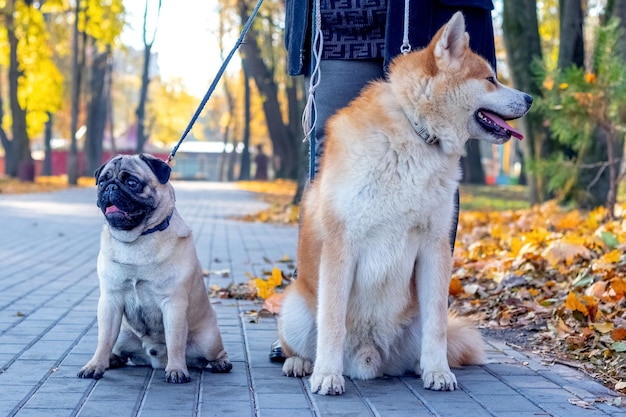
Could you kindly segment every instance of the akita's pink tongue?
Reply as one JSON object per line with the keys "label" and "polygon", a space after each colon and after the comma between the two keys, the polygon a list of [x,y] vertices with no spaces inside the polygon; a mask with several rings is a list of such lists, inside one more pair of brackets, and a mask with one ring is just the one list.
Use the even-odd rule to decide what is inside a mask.
{"label": "akita's pink tongue", "polygon": [[493,122],[507,131],[513,136],[520,140],[523,140],[523,135],[518,131],[511,126],[504,120],[496,114],[483,110],[481,110],[484,116],[485,116],[492,120]]}
{"label": "akita's pink tongue", "polygon": [[107,214],[119,212],[121,211],[117,206],[113,205],[112,206],[108,206],[105,211],[105,214]]}

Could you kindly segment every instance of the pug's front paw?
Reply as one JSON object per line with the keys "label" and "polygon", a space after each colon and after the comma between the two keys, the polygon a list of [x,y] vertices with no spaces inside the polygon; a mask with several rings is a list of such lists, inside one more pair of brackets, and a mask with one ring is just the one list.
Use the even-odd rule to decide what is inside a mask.
{"label": "pug's front paw", "polygon": [[90,379],[100,380],[108,367],[106,365],[93,360],[91,360],[84,366],[81,369],[77,374],[78,378]]}
{"label": "pug's front paw", "polygon": [[231,362],[226,358],[222,359],[221,359],[214,361],[209,362],[210,370],[213,373],[226,373],[230,372],[233,366]]}

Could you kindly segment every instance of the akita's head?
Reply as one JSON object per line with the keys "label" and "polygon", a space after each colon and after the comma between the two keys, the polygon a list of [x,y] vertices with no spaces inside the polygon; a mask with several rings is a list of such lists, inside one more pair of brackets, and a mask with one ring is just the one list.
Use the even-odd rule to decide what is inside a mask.
{"label": "akita's head", "polygon": [[469,36],[465,31],[465,22],[462,13],[456,12],[446,25],[441,28],[426,48],[397,58],[392,62],[388,79],[394,93],[407,116],[416,128],[425,128],[440,140],[442,147],[445,151],[463,153],[464,142],[470,138],[486,140],[492,143],[501,144],[509,140],[512,135],[522,140],[522,135],[505,121],[522,117],[531,107],[532,97],[525,93],[505,86],[499,83],[493,70],[486,60],[469,49]]}

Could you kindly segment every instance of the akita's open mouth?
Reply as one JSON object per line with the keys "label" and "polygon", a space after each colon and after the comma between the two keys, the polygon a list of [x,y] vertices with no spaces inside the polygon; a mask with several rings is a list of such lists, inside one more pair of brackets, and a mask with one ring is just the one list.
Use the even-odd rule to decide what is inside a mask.
{"label": "akita's open mouth", "polygon": [[496,114],[483,109],[476,111],[475,118],[483,128],[491,134],[498,137],[507,138],[513,136],[520,140],[523,140],[523,135],[507,123],[504,118]]}

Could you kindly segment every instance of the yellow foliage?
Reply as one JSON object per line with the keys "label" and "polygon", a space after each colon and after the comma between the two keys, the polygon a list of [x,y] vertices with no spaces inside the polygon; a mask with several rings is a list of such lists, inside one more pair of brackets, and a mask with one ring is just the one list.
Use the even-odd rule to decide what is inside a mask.
{"label": "yellow foliage", "polygon": [[613,323],[609,322],[601,322],[599,323],[592,323],[591,326],[595,329],[604,334],[605,333],[611,332],[614,328],[614,327]]}
{"label": "yellow foliage", "polygon": [[552,90],[554,86],[554,79],[553,81],[552,77],[549,76],[544,80],[543,85],[543,87],[548,90]]}
{"label": "yellow foliage", "polygon": [[619,278],[614,278],[616,279],[611,280],[610,285],[612,294],[611,295],[615,297],[619,297],[620,298],[625,296],[626,294],[626,281],[623,280],[625,279]]}
{"label": "yellow foliage", "polygon": [[266,300],[276,292],[276,287],[282,286],[283,276],[282,271],[278,268],[274,267],[271,275],[267,280],[260,278],[255,278],[251,280],[254,286],[257,288],[258,296],[263,299]]}
{"label": "yellow foliage", "polygon": [[523,233],[521,237],[524,243],[532,243],[537,244],[541,246],[547,241],[550,234],[546,228],[542,227],[536,227],[536,228],[527,233]]}
{"label": "yellow foliage", "polygon": [[564,306],[569,309],[573,311],[578,311],[582,313],[586,316],[589,314],[587,307],[578,297],[575,293],[570,291],[565,301]]}
{"label": "yellow foliage", "polygon": [[556,267],[559,264],[563,263],[568,266],[573,264],[572,263],[579,258],[582,258],[587,260],[591,258],[591,252],[584,245],[562,241],[553,241],[544,251],[542,255],[549,263],[552,267]]}
{"label": "yellow foliage", "polygon": [[287,195],[292,196],[296,194],[297,182],[292,180],[278,179],[273,181],[239,181],[237,184],[239,188],[254,192],[275,195]]}
{"label": "yellow foliage", "polygon": [[[29,6],[24,2],[15,2],[15,33],[18,39],[17,54],[21,74],[18,80],[18,100],[22,108],[26,110],[28,136],[32,137],[42,132],[45,123],[48,119],[47,112],[55,113],[61,106],[63,87],[63,77],[57,67],[52,60],[52,53],[49,43],[49,36],[43,14],[37,8]],[[6,31],[1,31],[5,33],[0,38],[0,42],[5,41]],[[8,53],[6,46],[0,49],[1,53]],[[8,58],[4,57],[0,60],[8,62]]]}
{"label": "yellow foliage", "polygon": [[449,294],[453,296],[456,296],[463,293],[465,291],[464,290],[461,283],[459,278],[455,277],[453,277],[450,282],[449,289]]}
{"label": "yellow foliage", "polygon": [[275,286],[271,285],[269,282],[264,280],[260,278],[257,278],[253,280],[254,284],[256,287],[258,292],[258,296],[263,299],[266,299],[272,295],[275,291]]}
{"label": "yellow foliage", "polygon": [[279,268],[275,267],[274,267],[272,271],[272,274],[268,281],[269,284],[274,286],[275,287],[279,286],[282,284],[283,276],[282,272]]}
{"label": "yellow foliage", "polygon": [[573,210],[562,217],[558,218],[554,225],[557,230],[564,230],[577,229],[580,225],[582,221],[581,215],[578,210]]}
{"label": "yellow foliage", "polygon": [[124,26],[124,15],[125,9],[122,0],[109,0],[105,2],[98,0],[87,0],[86,12],[80,15],[79,29],[85,32],[94,38],[98,47],[102,51],[108,45],[114,45],[118,41]]}

